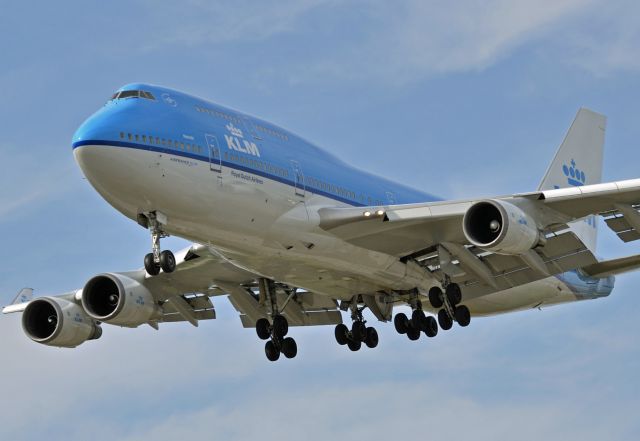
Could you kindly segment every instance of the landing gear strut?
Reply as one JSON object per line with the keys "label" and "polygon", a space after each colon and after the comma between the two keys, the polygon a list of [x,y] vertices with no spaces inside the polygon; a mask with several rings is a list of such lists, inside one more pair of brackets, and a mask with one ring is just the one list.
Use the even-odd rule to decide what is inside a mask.
{"label": "landing gear strut", "polygon": [[458,284],[449,282],[445,284],[445,292],[438,287],[432,287],[429,292],[428,296],[432,307],[436,309],[441,308],[438,312],[438,323],[443,330],[450,330],[455,320],[460,326],[465,327],[469,325],[471,320],[470,312],[467,306],[460,304],[462,300],[462,295],[461,290]]}
{"label": "landing gear strut", "polygon": [[287,337],[289,326],[287,318],[280,314],[277,306],[276,289],[274,281],[266,279],[259,279],[259,288],[261,292],[261,297],[269,301],[271,312],[272,321],[271,322],[266,318],[260,318],[256,323],[256,332],[259,338],[263,340],[268,340],[265,345],[265,354],[269,361],[277,361],[281,354],[290,359],[297,355],[297,344],[292,337]]}
{"label": "landing gear strut", "polygon": [[162,226],[155,213],[151,213],[147,216],[148,222],[148,226],[151,233],[152,243],[152,252],[147,254],[144,259],[144,267],[148,274],[152,276],[159,274],[161,268],[166,273],[170,273],[174,271],[176,267],[176,262],[174,254],[168,250],[161,251],[160,242],[161,238],[168,237],[168,234],[163,231]]}
{"label": "landing gear strut", "polygon": [[379,340],[378,334],[375,328],[366,326],[366,321],[363,316],[364,307],[359,308],[356,300],[351,303],[351,308],[353,324],[350,330],[345,324],[338,324],[335,328],[335,337],[338,344],[348,346],[350,350],[355,352],[361,349],[363,342],[368,348],[373,348],[377,347]]}

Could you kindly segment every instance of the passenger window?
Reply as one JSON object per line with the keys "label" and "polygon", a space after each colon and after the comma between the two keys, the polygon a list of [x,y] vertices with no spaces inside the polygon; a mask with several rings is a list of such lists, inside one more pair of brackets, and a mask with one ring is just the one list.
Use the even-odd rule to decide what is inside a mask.
{"label": "passenger window", "polygon": [[146,135],[142,135],[142,139],[145,144],[147,141]]}
{"label": "passenger window", "polygon": [[132,141],[130,140],[132,140],[132,135],[133,134],[129,133],[126,135],[128,136],[128,140]]}
{"label": "passenger window", "polygon": [[137,134],[135,134],[135,141],[138,142],[139,140],[139,135]]}
{"label": "passenger window", "polygon": [[124,132],[120,132],[120,138],[123,139],[124,139],[125,135]]}

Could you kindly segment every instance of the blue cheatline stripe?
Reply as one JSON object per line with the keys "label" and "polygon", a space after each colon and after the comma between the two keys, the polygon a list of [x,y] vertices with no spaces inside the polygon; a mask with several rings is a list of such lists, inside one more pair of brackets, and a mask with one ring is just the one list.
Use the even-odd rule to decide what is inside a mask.
{"label": "blue cheatline stripe", "polygon": [[[176,156],[180,156],[196,160],[210,164],[209,158],[197,154],[155,146],[136,143],[117,141],[91,140],[86,140],[73,143],[73,149],[84,146],[108,146],[128,148],[168,154]],[[221,161],[221,165],[228,168],[253,174],[296,188],[295,182],[284,178],[227,161]],[[348,204],[357,207],[363,207],[367,205],[343,198],[321,190],[305,186],[305,190],[318,195],[324,196],[330,199]]]}

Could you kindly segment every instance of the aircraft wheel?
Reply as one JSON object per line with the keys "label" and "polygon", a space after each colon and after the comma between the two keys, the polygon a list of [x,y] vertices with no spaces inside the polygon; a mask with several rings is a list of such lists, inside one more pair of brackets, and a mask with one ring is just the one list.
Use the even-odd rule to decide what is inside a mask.
{"label": "aircraft wheel", "polygon": [[400,334],[406,334],[408,329],[408,325],[409,321],[405,313],[398,313],[394,318],[394,324],[396,331]]}
{"label": "aircraft wheel", "polygon": [[442,307],[443,303],[442,290],[438,287],[435,286],[431,288],[430,289],[428,293],[428,298],[430,303],[433,308],[438,309]]}
{"label": "aircraft wheel", "polygon": [[339,345],[343,345],[347,344],[349,340],[348,335],[349,330],[347,326],[343,324],[338,324],[335,328],[335,338],[337,342]]}
{"label": "aircraft wheel", "polygon": [[265,318],[260,318],[256,323],[256,332],[259,338],[263,340],[268,340],[271,334],[271,327],[269,321]]}
{"label": "aircraft wheel", "polygon": [[462,299],[462,295],[461,290],[459,285],[455,283],[450,283],[445,290],[445,294],[449,302],[452,307],[459,304]]}
{"label": "aircraft wheel", "polygon": [[366,346],[370,348],[374,348],[378,345],[379,341],[378,333],[377,332],[375,328],[371,327],[370,327],[366,329],[366,337],[365,342]]}
{"label": "aircraft wheel", "polygon": [[149,253],[145,256],[144,261],[144,266],[147,273],[152,276],[158,275],[160,271],[160,265],[156,264],[152,253]]}
{"label": "aircraft wheel", "polygon": [[176,268],[176,262],[174,254],[169,250],[165,250],[160,253],[160,266],[165,273],[172,273]]}
{"label": "aircraft wheel", "polygon": [[280,356],[280,350],[278,349],[273,341],[270,340],[266,342],[265,347],[265,352],[266,356],[269,360],[273,362],[278,360]]}
{"label": "aircraft wheel", "polygon": [[407,329],[407,335],[410,340],[415,341],[419,339],[421,331],[417,328],[410,322],[409,321],[409,325]]}
{"label": "aircraft wheel", "polygon": [[294,339],[290,337],[288,337],[283,340],[282,345],[281,351],[285,356],[286,358],[290,359],[294,358],[297,354],[297,345]]}
{"label": "aircraft wheel", "polygon": [[432,316],[427,316],[429,317],[425,317],[425,326],[423,330],[428,337],[434,337],[437,335],[438,331],[438,325],[436,319]]}
{"label": "aircraft wheel", "polygon": [[351,332],[352,334],[352,339],[357,341],[362,342],[366,339],[367,334],[367,330],[365,325],[362,321],[358,320],[357,320],[353,323]]}
{"label": "aircraft wheel", "polygon": [[457,322],[460,326],[465,327],[469,325],[471,320],[470,310],[465,305],[461,305],[457,307],[456,306],[454,314]]}
{"label": "aircraft wheel", "polygon": [[276,338],[281,339],[287,335],[288,331],[288,321],[284,316],[280,315],[275,315],[273,319],[273,333]]}
{"label": "aircraft wheel", "polygon": [[362,342],[359,340],[354,340],[350,339],[347,344],[350,350],[354,352],[360,350]]}
{"label": "aircraft wheel", "polygon": [[426,317],[425,313],[421,310],[416,309],[412,313],[412,317],[411,321],[413,326],[414,327],[420,330],[425,330],[425,323]]}
{"label": "aircraft wheel", "polygon": [[438,312],[438,323],[441,329],[446,330],[447,330],[451,329],[453,322],[452,318],[449,315],[445,309],[440,309]]}

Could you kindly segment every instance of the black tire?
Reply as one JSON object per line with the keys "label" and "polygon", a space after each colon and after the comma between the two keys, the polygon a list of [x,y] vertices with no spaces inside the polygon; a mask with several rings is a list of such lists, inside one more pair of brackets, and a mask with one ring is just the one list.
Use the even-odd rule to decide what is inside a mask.
{"label": "black tire", "polygon": [[469,325],[471,320],[470,310],[465,305],[461,305],[456,308],[454,313],[456,321],[461,327],[465,327]]}
{"label": "black tire", "polygon": [[424,333],[429,337],[435,337],[438,333],[438,324],[436,320],[433,316],[429,316],[425,318],[425,329],[423,329]]}
{"label": "black tire", "polygon": [[420,337],[421,332],[419,328],[414,327],[412,323],[410,321],[407,330],[407,336],[410,340],[415,341],[419,339]]}
{"label": "black tire", "polygon": [[407,333],[409,321],[405,313],[398,313],[394,318],[394,324],[396,331],[400,334],[405,334]]}
{"label": "black tire", "polygon": [[366,346],[370,348],[374,348],[378,346],[379,340],[378,334],[375,328],[371,327],[370,327],[366,329],[366,337],[365,342]]}
{"label": "black tire", "polygon": [[367,336],[367,330],[366,325],[361,321],[357,320],[353,323],[351,332],[352,336],[352,339],[360,342],[364,342]]}
{"label": "black tire", "polygon": [[276,346],[273,341],[270,340],[266,342],[265,347],[265,352],[266,356],[270,361],[274,362],[278,360],[280,356],[280,351]]}
{"label": "black tire", "polygon": [[347,345],[351,351],[355,352],[359,350],[360,350],[362,343],[361,341],[357,340],[350,339],[347,344]]}
{"label": "black tire", "polygon": [[449,315],[445,309],[440,309],[438,312],[438,323],[441,329],[446,330],[448,330],[452,328],[453,322],[452,318]]}
{"label": "black tire", "polygon": [[287,335],[288,331],[288,321],[284,316],[280,315],[276,315],[273,319],[273,323],[272,327],[274,336],[279,339],[283,338]]}
{"label": "black tire", "polygon": [[174,254],[169,250],[165,250],[160,253],[160,266],[164,273],[172,273],[176,268],[176,262]]}
{"label": "black tire", "polygon": [[413,311],[411,320],[413,327],[423,331],[425,330],[426,322],[425,324],[426,317],[425,313],[421,310],[417,309]]}
{"label": "black tire", "polygon": [[348,327],[346,325],[342,324],[338,324],[335,328],[335,338],[338,344],[340,345],[344,345],[348,343],[349,339],[348,335],[349,331]]}
{"label": "black tire", "polygon": [[445,294],[451,306],[453,307],[457,305],[461,302],[462,298],[462,294],[459,285],[455,283],[451,283],[446,287]]}
{"label": "black tire", "polygon": [[289,359],[290,359],[294,358],[297,354],[297,346],[296,342],[293,338],[289,337],[288,337],[283,340],[281,347],[281,351],[284,356]]}
{"label": "black tire", "polygon": [[438,287],[435,286],[429,289],[428,295],[429,301],[432,307],[436,309],[442,308],[443,304],[442,290]]}
{"label": "black tire", "polygon": [[266,318],[260,318],[256,323],[256,332],[259,338],[263,340],[268,340],[271,335],[271,326],[269,322]]}
{"label": "black tire", "polygon": [[144,263],[145,269],[148,274],[152,276],[158,275],[160,271],[160,265],[159,265],[154,262],[154,258],[152,253],[148,253],[144,258]]}

